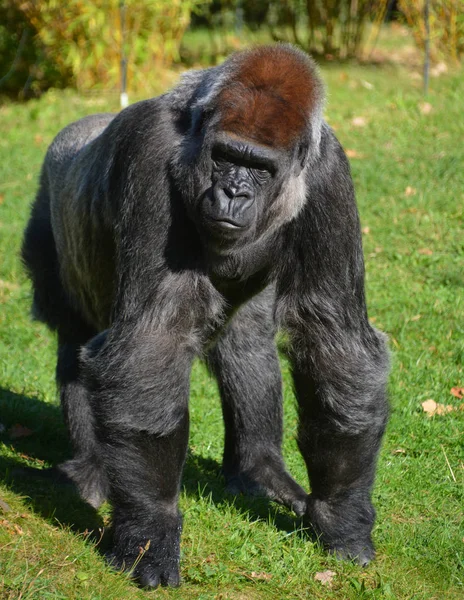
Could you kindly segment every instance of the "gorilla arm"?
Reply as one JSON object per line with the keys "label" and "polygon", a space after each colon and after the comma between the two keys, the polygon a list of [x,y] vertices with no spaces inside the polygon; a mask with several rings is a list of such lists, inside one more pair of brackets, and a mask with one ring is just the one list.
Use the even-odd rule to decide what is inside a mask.
{"label": "gorilla arm", "polygon": [[312,492],[308,501],[307,517],[322,542],[331,550],[345,557],[355,558],[363,565],[375,555],[370,536],[375,514],[370,499],[378,450],[387,419],[386,386],[388,359],[383,336],[371,327],[367,318],[364,293],[364,270],[359,223],[348,163],[342,149],[329,128],[323,126],[320,157],[307,174],[307,203],[300,216],[288,227],[287,240],[292,249],[288,254],[285,271],[280,282],[279,312],[292,337],[292,368],[300,415],[298,443],[307,466]]}

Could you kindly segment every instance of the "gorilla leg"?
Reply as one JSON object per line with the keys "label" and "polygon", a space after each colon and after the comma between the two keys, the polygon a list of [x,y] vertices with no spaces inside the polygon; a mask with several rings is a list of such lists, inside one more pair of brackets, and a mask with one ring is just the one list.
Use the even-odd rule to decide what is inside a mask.
{"label": "gorilla leg", "polygon": [[257,495],[264,495],[291,508],[300,516],[306,511],[307,494],[291,477],[286,471],[281,452],[282,434],[282,386],[280,368],[274,340],[276,329],[273,318],[273,293],[266,290],[239,310],[209,355],[209,364],[219,383],[225,424],[225,445],[223,461],[223,469],[229,490],[233,493],[246,492]]}
{"label": "gorilla leg", "polygon": [[181,477],[187,449],[189,428],[188,403],[190,369],[194,354],[191,348],[187,349],[190,338],[173,330],[152,332],[142,320],[140,327],[132,323],[124,331],[109,330],[103,343],[96,349],[90,345],[82,356],[86,382],[91,396],[91,405],[95,416],[99,450],[104,470],[109,483],[109,498],[113,507],[113,550],[108,556],[109,562],[118,569],[133,570],[132,574],[143,587],[155,587],[160,584],[174,586],[179,584],[179,554],[182,519],[178,507]]}
{"label": "gorilla leg", "polygon": [[74,451],[74,457],[59,466],[59,470],[63,472],[75,483],[82,498],[95,508],[99,507],[108,496],[108,483],[102,468],[95,431],[95,421],[88,392],[80,377],[79,358],[79,353],[82,347],[81,343],[65,341],[62,335],[59,336],[58,356],[56,374],[59,387],[62,410]]}
{"label": "gorilla leg", "polygon": [[42,172],[40,189],[33,207],[31,217],[25,233],[22,250],[22,257],[32,281],[34,294],[33,309],[34,316],[45,323],[53,330],[58,330],[58,351],[56,373],[63,413],[74,451],[74,458],[59,466],[59,471],[64,472],[76,485],[82,497],[94,507],[98,507],[106,497],[107,489],[105,478],[100,468],[96,446],[93,417],[85,387],[80,379],[79,366],[79,353],[82,346],[97,333],[82,320],[71,306],[60,280],[57,253],[51,225],[49,192],[45,174]]}
{"label": "gorilla leg", "polygon": [[308,520],[324,545],[342,557],[355,559],[362,565],[366,564],[375,556],[371,536],[375,515],[370,496],[373,484],[376,461],[388,414],[385,390],[385,383],[388,367],[388,358],[381,335],[367,325],[359,332],[351,333],[341,329],[336,333],[329,328],[317,331],[317,327],[312,328],[312,345],[300,344],[293,358],[293,373],[300,414],[299,446],[306,463],[311,485],[307,514]]}

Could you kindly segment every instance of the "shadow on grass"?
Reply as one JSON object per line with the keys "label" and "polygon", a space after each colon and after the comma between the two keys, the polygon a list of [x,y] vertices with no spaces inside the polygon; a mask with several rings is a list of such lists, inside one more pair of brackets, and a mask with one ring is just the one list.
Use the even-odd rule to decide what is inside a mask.
{"label": "shadow on grass", "polygon": [[[35,513],[52,522],[56,521],[78,533],[94,530],[97,540],[99,536],[98,530],[104,525],[102,519],[94,509],[80,499],[73,486],[69,484],[55,482],[53,477],[49,475],[46,468],[66,460],[71,454],[59,406],[45,402],[0,388],[0,420],[5,430],[0,436],[0,441],[4,442],[6,449],[0,459],[0,477],[11,490],[23,497],[25,502]],[[17,425],[31,431],[28,435],[11,439],[10,428],[19,432]],[[23,429],[22,434],[29,433]]]}
{"label": "shadow on grass", "polygon": [[[80,498],[72,485],[55,481],[47,472],[41,471],[41,467],[50,467],[70,458],[71,452],[59,405],[48,403],[0,388],[0,420],[6,429],[0,436],[6,447],[5,456],[0,457],[0,476],[12,491],[24,497],[27,504],[38,514],[50,521],[57,521],[78,533],[93,530],[95,539],[100,537],[99,531],[103,526],[103,519],[97,512]],[[267,499],[244,496],[234,496],[226,493],[220,465],[217,461],[189,452],[183,474],[183,486],[188,496],[199,499],[210,496],[212,503],[219,505],[232,505],[241,513],[252,519],[271,522],[279,529],[288,532],[301,528],[301,520]],[[8,431],[17,424],[30,430],[32,434],[12,439]],[[107,545],[106,539],[100,548],[104,550]],[[27,470],[23,467],[36,467]]]}

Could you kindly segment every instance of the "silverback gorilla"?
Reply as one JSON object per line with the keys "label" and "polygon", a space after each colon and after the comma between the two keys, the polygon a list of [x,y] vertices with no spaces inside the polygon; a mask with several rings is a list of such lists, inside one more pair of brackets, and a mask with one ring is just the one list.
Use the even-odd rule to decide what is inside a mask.
{"label": "silverback gorilla", "polygon": [[[59,467],[74,481],[82,497],[95,507],[108,498],[113,505],[113,546],[108,558],[113,566],[132,570],[141,586],[179,585],[179,551],[182,519],[177,505],[189,433],[189,376],[194,357],[204,357],[219,383],[225,424],[223,471],[229,491],[263,494],[301,514],[327,549],[364,565],[375,556],[370,534],[376,514],[370,500],[377,456],[387,417],[386,386],[388,359],[383,336],[369,325],[365,303],[363,258],[358,217],[348,162],[335,136],[322,117],[324,91],[313,62],[304,53],[284,44],[237,53],[219,67],[185,73],[178,87],[159,97],[137,103],[115,115],[103,114],[86,117],[66,127],[51,144],[44,162],[39,189],[21,251],[34,288],[33,314],[58,333],[57,377],[64,414],[75,456]],[[298,443],[310,476],[310,496],[287,473],[281,453],[282,427],[281,377],[274,338],[278,326],[288,331],[293,379],[299,410]],[[139,548],[149,547],[139,561]]]}

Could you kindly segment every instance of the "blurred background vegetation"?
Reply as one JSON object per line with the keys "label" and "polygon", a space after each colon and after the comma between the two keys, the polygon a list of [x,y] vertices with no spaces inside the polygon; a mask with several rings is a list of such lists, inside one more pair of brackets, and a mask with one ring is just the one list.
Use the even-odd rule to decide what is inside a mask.
{"label": "blurred background vegetation", "polygon": [[[48,88],[76,87],[80,92],[116,92],[120,90],[122,60],[126,61],[128,91],[143,96],[161,90],[171,83],[172,73],[186,67],[216,64],[232,51],[248,44],[275,41],[290,41],[324,60],[374,61],[376,43],[385,22],[400,24],[409,30],[418,49],[423,51],[427,34],[424,16],[425,0],[112,0],[0,0],[0,96],[21,99],[40,96]],[[464,0],[429,0],[431,61],[437,63],[460,63],[464,53]]]}

